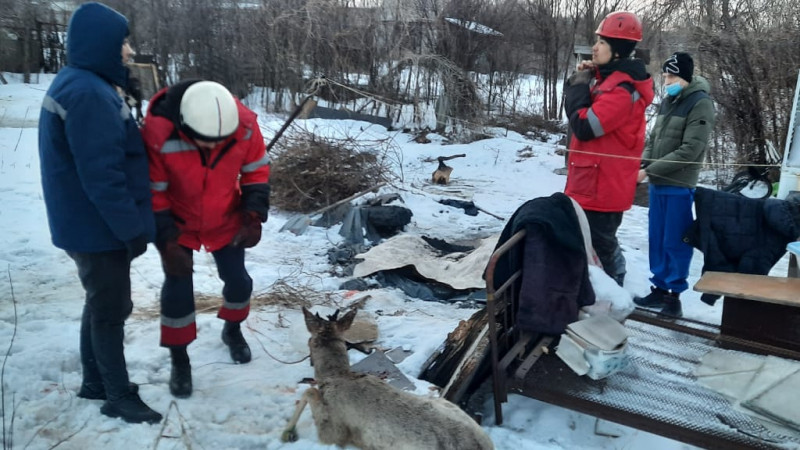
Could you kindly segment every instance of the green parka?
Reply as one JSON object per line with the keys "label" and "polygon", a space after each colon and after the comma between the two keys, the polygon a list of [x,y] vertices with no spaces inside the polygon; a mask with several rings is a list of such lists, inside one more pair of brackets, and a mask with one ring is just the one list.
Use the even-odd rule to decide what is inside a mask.
{"label": "green parka", "polygon": [[645,170],[652,184],[677,186],[692,188],[696,187],[702,163],[704,159],[710,134],[715,122],[715,113],[713,103],[708,96],[710,85],[707,80],[699,76],[694,76],[691,83],[685,87],[677,97],[667,97],[662,101],[656,122],[647,140],[642,158],[646,166]]}

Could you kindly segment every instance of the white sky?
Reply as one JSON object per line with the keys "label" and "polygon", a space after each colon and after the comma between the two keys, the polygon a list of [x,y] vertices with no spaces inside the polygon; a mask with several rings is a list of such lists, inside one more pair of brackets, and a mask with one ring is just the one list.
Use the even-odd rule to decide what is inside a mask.
{"label": "white sky", "polygon": [[[198,313],[198,340],[190,346],[195,389],[191,398],[173,401],[167,386],[170,364],[167,350],[159,347],[158,298],[162,277],[158,255],[153,247],[134,262],[132,272],[134,311],[126,326],[126,353],[131,380],[141,385],[140,396],[167,418],[161,435],[162,425],[131,425],[99,414],[100,403],[75,397],[81,379],[77,336],[84,295],[72,260],[50,243],[39,178],[36,119],[49,76],[43,76],[40,84],[22,85],[18,76],[9,74],[10,85],[0,85],[0,348],[4,353],[16,332],[5,366],[4,383],[6,436],[12,435],[14,448],[44,449],[145,448],[172,449],[330,449],[318,442],[309,409],[299,421],[300,442],[282,445],[279,436],[305,386],[298,381],[314,374],[307,361],[290,365],[307,355],[307,335],[299,308],[284,306],[255,306],[243,328],[254,354],[251,364],[234,366],[219,337],[222,325],[213,308]],[[446,145],[434,134],[430,145],[415,144],[408,135],[360,122],[331,122],[315,119],[296,123],[320,133],[360,135],[363,139],[390,138],[402,149],[404,180],[381,192],[399,192],[414,215],[406,233],[436,237],[451,241],[483,237],[500,232],[505,223],[483,213],[473,218],[436,202],[440,197],[423,189],[436,165],[422,159],[465,152],[468,156],[450,161],[455,183],[473,191],[475,204],[506,219],[526,200],[563,190],[565,178],[551,172],[563,164],[563,157],[554,154],[555,144],[532,141],[520,135],[496,130],[496,137],[464,145]],[[680,449],[688,446],[636,430],[625,429],[621,438],[595,436],[593,418],[513,395],[504,406],[505,424],[495,427],[489,402],[485,427],[498,449]],[[254,280],[256,294],[267,292],[279,280],[293,287],[318,291],[329,298],[314,311],[330,312],[333,305],[345,306],[364,294],[348,297],[336,287],[344,280],[331,276],[326,251],[339,242],[338,229],[311,228],[302,236],[277,232],[291,215],[273,209],[260,244],[248,252],[247,265]],[[401,347],[415,352],[398,366],[411,380],[459,321],[470,316],[474,310],[416,300],[390,288],[369,291],[364,313],[376,317],[381,335],[377,344],[387,349]],[[628,262],[627,293],[621,291],[607,278],[594,279],[598,296],[626,296],[648,292],[647,209],[636,207],[626,213],[619,235]],[[210,254],[195,255],[195,289],[198,294],[218,297],[221,286]],[[688,290],[683,296],[686,316],[718,324],[722,306],[709,307],[699,302],[699,294]],[[265,138],[269,139],[284,119],[261,114]],[[703,255],[696,252],[691,268],[690,285],[699,278]],[[431,395],[427,383],[416,381],[418,395]],[[519,158],[516,151],[530,145],[534,157]],[[773,271],[786,274],[786,258]],[[353,352],[352,363],[362,358]]]}

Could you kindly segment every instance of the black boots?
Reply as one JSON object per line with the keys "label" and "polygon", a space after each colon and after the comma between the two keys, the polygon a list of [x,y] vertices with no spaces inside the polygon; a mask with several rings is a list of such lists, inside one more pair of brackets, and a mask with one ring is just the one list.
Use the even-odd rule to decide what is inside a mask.
{"label": "black boots", "polygon": [[101,413],[110,417],[118,417],[129,423],[148,423],[153,424],[162,421],[162,415],[153,410],[146,405],[136,393],[130,393],[123,397],[115,400],[107,400],[100,409]]}
{"label": "black boots", "polygon": [[[107,397],[104,385],[100,382],[95,383],[93,382],[84,382],[81,386],[77,396],[81,398],[92,400],[106,400]],[[129,391],[133,394],[138,394],[139,387],[136,383],[129,382]]]}
{"label": "black boots", "polygon": [[[80,349],[83,378],[82,384],[77,394],[78,397],[91,400],[107,400],[107,395],[98,366],[98,362],[94,350],[92,338],[92,317],[91,310],[88,305],[84,305],[80,334]],[[97,332],[103,334],[101,352],[118,352],[121,344],[119,327],[98,326]],[[134,394],[138,393],[138,385],[128,382],[128,390]],[[122,370],[118,367],[111,373],[119,378],[123,377]],[[106,362],[105,366],[114,366],[114,361],[110,363]],[[101,355],[101,359],[107,360],[104,355]]]}
{"label": "black boots", "polygon": [[680,301],[679,294],[656,287],[651,287],[651,293],[644,297],[639,297],[635,296],[633,300],[637,306],[649,308],[661,308],[660,313],[666,315],[679,318],[682,317],[682,306]]}
{"label": "black boots", "polygon": [[251,351],[241,332],[240,323],[238,322],[225,321],[221,337],[223,342],[229,347],[230,355],[234,362],[242,364],[250,362],[251,358]]}
{"label": "black boots", "polygon": [[83,383],[77,395],[78,397],[91,400],[106,400],[100,409],[101,413],[107,416],[115,418],[118,417],[129,423],[147,423],[154,424],[162,421],[162,415],[148,407],[141,399],[138,395],[139,386],[134,383],[129,383],[129,393],[118,399],[114,400],[107,400],[106,391],[102,383]]}
{"label": "black boots", "polygon": [[[93,396],[100,399],[106,398],[105,402],[100,409],[101,413],[110,417],[118,417],[129,423],[159,423],[162,419],[162,415],[148,407],[138,395],[138,386],[133,387],[129,381],[124,354],[124,339],[123,322],[94,321],[90,322],[91,330],[86,339],[82,335],[81,344],[81,349],[85,372],[84,377],[85,381],[78,395],[88,397]],[[95,379],[102,379],[102,390],[98,389]],[[91,352],[83,346],[91,343]],[[94,362],[95,369],[90,368]]]}
{"label": "black boots", "polygon": [[663,296],[664,306],[661,311],[661,314],[671,316],[677,318],[682,317],[682,307],[678,293],[671,292]]}
{"label": "black boots", "polygon": [[191,368],[186,346],[170,347],[171,359],[172,363],[171,368],[171,373],[169,383],[169,388],[172,395],[179,398],[188,398],[192,393],[193,387],[192,383]]}
{"label": "black boots", "polygon": [[[178,398],[187,398],[191,396],[193,388],[190,360],[187,351],[187,346],[170,347],[171,365],[171,371],[169,383],[169,388],[172,395]],[[234,362],[239,363],[248,363],[251,359],[251,354],[250,349],[241,332],[239,323],[226,321],[222,333],[222,341],[229,347],[230,355]]]}
{"label": "black boots", "polygon": [[661,308],[665,305],[664,300],[664,296],[670,292],[668,291],[657,287],[651,286],[651,293],[644,297],[640,297],[636,296],[632,299],[637,306],[648,308]]}

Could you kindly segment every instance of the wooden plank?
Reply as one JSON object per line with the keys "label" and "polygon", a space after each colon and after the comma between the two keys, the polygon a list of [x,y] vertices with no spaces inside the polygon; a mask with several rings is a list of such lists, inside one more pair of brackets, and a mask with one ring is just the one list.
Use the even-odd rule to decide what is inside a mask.
{"label": "wooden plank", "polygon": [[499,364],[500,370],[503,371],[507,370],[508,366],[516,359],[522,356],[524,352],[526,347],[534,335],[529,333],[524,333],[520,338],[514,345],[503,357]]}
{"label": "wooden plank", "polygon": [[544,354],[545,350],[555,338],[551,336],[543,336],[536,344],[534,348],[519,367],[515,373],[515,378],[520,380],[524,379],[528,372],[539,358]]}
{"label": "wooden plank", "polygon": [[460,403],[476,374],[480,365],[490,352],[488,334],[489,326],[486,322],[481,329],[479,335],[475,337],[464,357],[454,371],[452,377],[448,383],[441,391],[441,397],[451,401],[456,404]]}
{"label": "wooden plank", "polygon": [[694,286],[694,290],[699,292],[734,297],[747,300],[759,301],[795,307],[800,307],[800,279],[734,273],[706,272]]}
{"label": "wooden plank", "polygon": [[[483,358],[484,346],[489,343],[488,332],[487,309],[480,309],[467,320],[462,320],[454,330],[449,333],[441,349],[433,354],[425,363],[419,378],[444,388],[443,393],[457,394],[464,393],[451,390],[456,383],[459,389],[464,385],[468,387],[474,373],[470,372]],[[461,399],[447,399],[456,402]]]}

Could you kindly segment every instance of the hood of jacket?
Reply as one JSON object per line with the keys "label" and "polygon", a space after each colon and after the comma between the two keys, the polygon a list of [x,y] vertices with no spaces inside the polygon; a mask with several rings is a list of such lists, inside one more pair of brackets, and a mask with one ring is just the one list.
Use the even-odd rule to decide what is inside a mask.
{"label": "hood of jacket", "polygon": [[702,91],[706,93],[706,94],[710,93],[710,83],[704,78],[702,76],[694,75],[691,82],[683,89],[681,91],[677,97],[677,99],[685,98],[697,91]]}
{"label": "hood of jacket", "polygon": [[128,21],[122,14],[102,4],[93,2],[81,5],[73,14],[69,23],[67,34],[67,62],[69,66],[91,71],[112,83],[123,88],[127,86],[128,70],[122,60],[121,51],[124,40],[128,34]]}
{"label": "hood of jacket", "polygon": [[597,70],[601,78],[605,78],[614,72],[619,71],[627,74],[635,81],[642,81],[650,78],[645,65],[641,59],[629,58],[624,59],[616,59],[604,65],[598,66]]}
{"label": "hood of jacket", "polygon": [[628,59],[618,59],[604,65],[597,67],[597,74],[600,78],[600,81],[612,80],[612,85],[616,85],[624,82],[630,82],[643,100],[646,107],[651,104],[655,96],[653,81],[643,61],[639,59],[626,58]]}

